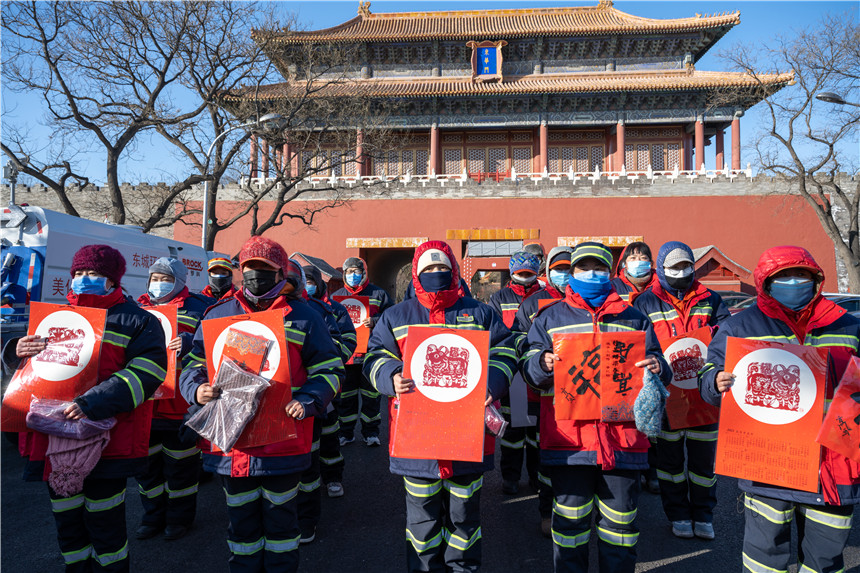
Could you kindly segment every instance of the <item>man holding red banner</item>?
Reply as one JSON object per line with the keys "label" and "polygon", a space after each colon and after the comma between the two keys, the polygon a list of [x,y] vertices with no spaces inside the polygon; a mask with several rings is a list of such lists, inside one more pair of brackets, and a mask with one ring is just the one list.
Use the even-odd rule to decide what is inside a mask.
{"label": "man holding red banner", "polygon": [[[127,266],[121,253],[107,245],[87,245],[76,252],[71,262],[72,291],[66,295],[71,306],[108,309],[98,370],[98,383],[75,399],[65,412],[67,420],[116,418],[116,424],[110,431],[110,438],[103,450],[93,451],[83,446],[76,451],[76,464],[93,455],[99,460],[83,481],[83,490],[79,494],[64,497],[49,489],[59,544],[68,572],[87,571],[129,571],[129,561],[125,506],[126,480],[146,469],[152,402],[148,400],[164,379],[167,360],[163,330],[154,316],[139,308],[124,296],[120,283]],[[25,471],[25,481],[46,481],[52,469],[47,454],[54,443],[54,437],[38,432],[29,431],[19,434],[19,450],[28,460]],[[38,354],[46,348],[46,339],[35,336],[25,336],[16,342],[16,363]],[[8,361],[4,351],[4,370],[19,365]]]}
{"label": "man holding red banner", "polygon": [[[166,540],[175,540],[184,536],[193,523],[196,513],[200,452],[193,437],[189,439],[181,430],[189,405],[178,391],[172,399],[155,400],[149,447],[148,470],[137,477],[144,514],[135,535],[139,539],[150,539],[164,529]],[[186,285],[187,268],[180,260],[170,257],[161,257],[150,266],[148,292],[140,296],[137,302],[144,306],[172,305],[176,307],[178,336],[168,343],[168,351],[177,353],[177,364],[190,350],[194,333],[204,313],[217,300],[190,292]]]}
{"label": "man holding red banner", "polygon": [[[296,420],[297,438],[263,446],[214,452],[204,446],[204,469],[221,475],[227,499],[228,527],[229,564],[231,571],[297,571],[300,534],[297,516],[298,483],[302,472],[310,466],[314,416],[323,416],[327,406],[339,388],[343,378],[343,365],[339,354],[321,317],[301,299],[301,268],[289,261],[285,250],[276,242],[254,235],[243,246],[239,258],[244,287],[232,297],[221,301],[207,311],[204,320],[275,310],[283,311],[293,399],[285,406],[285,415]],[[180,382],[181,393],[189,403],[203,405],[216,397],[213,387],[208,383],[203,328],[198,328],[194,337],[192,350],[186,358]]]}
{"label": "man holding red banner", "polygon": [[[368,382],[362,374],[362,362],[365,355],[356,353],[345,367],[346,377],[341,394],[341,401],[339,407],[340,437],[340,445],[344,446],[354,441],[356,427],[360,412],[362,432],[366,445],[372,447],[380,447],[379,428],[381,423],[380,410],[381,396]],[[344,286],[333,293],[332,296],[369,296],[368,316],[364,320],[363,326],[373,330],[382,313],[393,304],[387,292],[379,286],[370,283],[365,261],[358,257],[350,257],[345,260],[342,268],[344,275]],[[359,395],[362,399],[359,407]]]}
{"label": "man holding red banner", "polygon": [[[670,428],[668,420],[664,414],[662,431],[657,440],[657,473],[664,512],[671,523],[674,536],[685,538],[714,539],[713,510],[716,505],[716,478],[714,472],[714,462],[716,454],[717,423],[684,428]],[[665,352],[670,339],[706,326],[713,329],[731,315],[720,296],[696,280],[693,267],[695,260],[692,250],[688,245],[677,241],[664,243],[658,253],[655,272],[657,280],[649,289],[635,298],[634,307],[649,317]],[[711,407],[700,402],[706,409]]]}
{"label": "man holding red banner", "polygon": [[659,344],[648,318],[620,299],[610,282],[609,274],[612,264],[612,253],[601,243],[585,242],[574,248],[571,261],[573,268],[563,300],[547,306],[538,312],[528,333],[528,349],[521,361],[521,370],[526,382],[541,392],[541,426],[540,433],[541,463],[550,468],[554,499],[552,530],[555,572],[587,572],[592,510],[596,502],[598,511],[597,524],[600,572],[634,572],[638,531],[635,524],[640,486],[640,470],[647,469],[648,438],[637,430],[633,422],[602,422],[598,419],[557,420],[554,405],[554,369],[568,367],[554,351],[552,334],[645,331],[646,359],[634,364],[640,368],[646,368],[668,385],[672,373],[662,356]]}
{"label": "man holding red banner", "polygon": [[[395,397],[415,390],[414,381],[403,377],[403,359],[409,325],[435,326],[460,330],[481,330],[490,332],[487,404],[505,395],[516,366],[516,361],[511,334],[491,307],[464,295],[459,290],[459,268],[451,248],[443,241],[428,241],[416,248],[411,275],[416,297],[408,299],[386,311],[371,334],[363,372],[378,391],[390,397],[390,420],[394,420]],[[480,497],[484,471],[493,470],[494,440],[488,436],[484,441],[484,462],[468,462],[447,460],[390,458],[390,472],[404,476],[407,511],[407,570],[411,572],[444,570],[475,571],[479,569],[481,557]]]}
{"label": "man holding red banner", "polygon": [[[808,251],[800,247],[784,246],[770,249],[763,253],[754,272],[757,295],[756,303],[724,321],[708,348],[707,362],[699,376],[699,388],[703,398],[711,404],[719,407],[722,395],[734,384],[734,374],[724,371],[727,337],[736,337],[828,348],[833,364],[835,377],[828,386],[827,399],[832,397],[833,387],[841,377],[851,356],[857,354],[860,341],[860,321],[821,295],[825,274]],[[851,529],[854,505],[860,502],[860,464],[824,446],[820,469],[820,493],[806,492],[740,479],[739,486],[745,493],[745,524],[743,554],[744,569],[753,572],[787,571],[790,559],[791,521],[796,518],[798,522],[798,569],[804,571],[829,572],[843,571],[844,566],[843,551]]]}

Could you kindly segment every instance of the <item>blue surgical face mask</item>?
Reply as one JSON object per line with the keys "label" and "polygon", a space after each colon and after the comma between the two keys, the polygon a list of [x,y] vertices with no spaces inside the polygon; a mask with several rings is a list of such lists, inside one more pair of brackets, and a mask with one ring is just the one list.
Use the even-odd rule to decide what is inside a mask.
{"label": "blue surgical face mask", "polygon": [[306,291],[309,296],[314,296],[316,293],[317,288],[316,284],[306,284]]}
{"label": "blue surgical face mask", "polygon": [[149,285],[148,291],[152,299],[160,300],[171,293],[175,286],[175,283],[160,281],[156,282],[150,282]]}
{"label": "blue surgical face mask", "polygon": [[107,277],[92,277],[88,275],[82,275],[84,276],[75,277],[72,282],[72,291],[79,295],[83,294],[102,295],[107,294],[106,280],[107,282]]}
{"label": "blue surgical face mask", "polygon": [[346,284],[353,287],[358,286],[361,282],[363,278],[363,273],[354,273],[350,274],[347,274],[345,278],[346,278]]}
{"label": "blue surgical face mask", "polygon": [[626,262],[626,271],[631,277],[640,278],[647,276],[651,271],[651,265],[650,261],[636,260],[634,261]]}
{"label": "blue surgical face mask", "polygon": [[567,271],[563,271],[549,270],[549,278],[552,284],[558,288],[563,289],[568,282],[570,273]]}
{"label": "blue surgical face mask", "polygon": [[576,280],[584,283],[601,284],[609,282],[609,272],[607,271],[590,270],[588,271],[574,272],[573,276]]}
{"label": "blue surgical face mask", "polygon": [[419,282],[426,292],[437,292],[447,290],[451,287],[452,275],[452,270],[447,270],[448,271],[423,272],[419,274]]}
{"label": "blue surgical face mask", "polygon": [[813,298],[815,287],[815,282],[809,279],[794,277],[786,277],[772,280],[770,287],[770,295],[781,304],[786,307],[796,311],[800,310],[806,306]]}

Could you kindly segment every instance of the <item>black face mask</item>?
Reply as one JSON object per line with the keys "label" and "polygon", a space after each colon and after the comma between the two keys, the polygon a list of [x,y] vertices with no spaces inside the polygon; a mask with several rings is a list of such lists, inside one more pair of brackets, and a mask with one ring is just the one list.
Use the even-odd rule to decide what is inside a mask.
{"label": "black face mask", "polygon": [[232,283],[232,275],[209,275],[209,283],[213,291],[217,293],[223,293],[227,291],[230,287]]}
{"label": "black face mask", "polygon": [[666,284],[672,288],[677,290],[682,293],[686,292],[690,287],[694,279],[694,275],[692,274],[686,277],[677,278],[665,276]]}
{"label": "black face mask", "polygon": [[260,296],[272,290],[278,283],[278,270],[248,270],[243,273],[243,285],[252,294],[256,296]]}

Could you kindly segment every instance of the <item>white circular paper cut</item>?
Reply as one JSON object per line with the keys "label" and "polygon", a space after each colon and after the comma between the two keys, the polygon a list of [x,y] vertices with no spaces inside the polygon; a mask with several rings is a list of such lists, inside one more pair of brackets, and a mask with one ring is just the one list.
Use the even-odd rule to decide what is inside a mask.
{"label": "white circular paper cut", "polygon": [[479,383],[483,369],[481,357],[474,345],[462,336],[446,333],[432,336],[422,342],[414,352],[410,366],[412,378],[418,391],[431,400],[439,402],[452,402],[462,399],[471,393]]}
{"label": "white circular paper cut", "polygon": [[156,310],[152,309],[146,309],[149,313],[153,315],[159,322],[162,328],[165,338],[165,344],[169,344],[171,340],[172,329],[169,321],[167,317],[162,313]]}
{"label": "white circular paper cut", "polygon": [[31,365],[35,373],[42,379],[52,381],[64,381],[82,372],[91,360],[96,340],[94,331],[90,323],[83,316],[71,311],[57,311],[45,317],[36,329],[35,334],[49,339],[47,348],[31,359]]}
{"label": "white circular paper cut", "polygon": [[791,352],[779,349],[772,348],[753,351],[742,358],[733,370],[736,378],[731,390],[733,397],[743,412],[760,422],[773,425],[782,425],[794,422],[806,415],[814,403],[816,394],[816,384],[813,372],[805,362]]}
{"label": "white circular paper cut", "polygon": [[251,334],[265,337],[273,343],[266,358],[263,369],[259,375],[270,380],[275,374],[278,368],[280,361],[280,349],[277,343],[275,335],[267,326],[258,322],[248,320],[238,322],[223,330],[218,336],[213,347],[213,363],[216,367],[220,366],[221,358],[228,331],[233,329]]}
{"label": "white circular paper cut", "polygon": [[664,353],[664,357],[669,363],[673,371],[672,385],[682,389],[692,389],[697,388],[697,374],[704,364],[707,353],[707,346],[700,340],[691,337],[677,340],[670,345]]}
{"label": "white circular paper cut", "polygon": [[366,307],[356,299],[352,298],[345,298],[339,302],[346,308],[351,320],[354,325],[360,325],[367,317],[368,312]]}

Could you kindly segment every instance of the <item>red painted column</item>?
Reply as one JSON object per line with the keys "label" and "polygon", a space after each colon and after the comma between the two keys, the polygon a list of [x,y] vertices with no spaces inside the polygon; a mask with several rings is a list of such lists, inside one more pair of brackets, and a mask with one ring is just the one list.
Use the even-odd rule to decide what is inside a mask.
{"label": "red painted column", "polygon": [[615,167],[616,157],[616,141],[614,137],[610,134],[606,143],[608,148],[608,152],[604,166],[606,171],[616,171],[619,169]]}
{"label": "red painted column", "polygon": [[363,130],[358,129],[356,139],[356,156],[358,168],[358,176],[366,176],[366,159],[363,154]]}
{"label": "red painted column", "polygon": [[540,149],[539,172],[542,173],[548,168],[548,128],[546,122],[541,122],[539,129],[539,145]]}
{"label": "red painted column", "polygon": [[741,162],[740,149],[741,145],[740,140],[740,130],[739,117],[735,117],[732,121],[731,126],[731,143],[732,147],[731,152],[732,170],[741,170]]}
{"label": "red painted column", "polygon": [[283,144],[281,154],[281,163],[280,168],[283,174],[288,177],[291,176],[291,163],[290,159],[291,153],[291,146],[288,142]]}
{"label": "red painted column", "polygon": [[722,170],[724,166],[724,130],[721,128],[717,130],[716,139],[716,162],[715,169]]}
{"label": "red painted column", "polygon": [[249,140],[249,169],[251,178],[258,178],[258,167],[257,144],[257,136],[253,134]]}
{"label": "red painted column", "polygon": [[704,161],[704,127],[702,119],[697,119],[695,123],[695,168],[697,171],[702,168]]}
{"label": "red painted column", "polygon": [[439,127],[435,123],[431,125],[430,134],[429,173],[431,174],[440,174],[439,163],[441,150],[440,149]]}
{"label": "red painted column", "polygon": [[621,168],[625,160],[625,126],[623,121],[618,121],[616,129],[616,159],[613,167],[614,171],[621,171]]}
{"label": "red painted column", "polygon": [[269,147],[267,139],[263,139],[260,145],[261,149],[262,162],[261,169],[263,177],[269,177]]}

